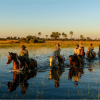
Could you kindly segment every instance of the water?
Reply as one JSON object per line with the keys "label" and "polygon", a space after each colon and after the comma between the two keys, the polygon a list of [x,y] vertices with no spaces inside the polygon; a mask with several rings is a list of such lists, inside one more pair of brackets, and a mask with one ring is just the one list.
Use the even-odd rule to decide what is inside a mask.
{"label": "water", "polygon": [[[100,99],[100,59],[96,56],[97,57],[93,60],[88,60],[85,55],[85,64],[80,68],[70,68],[68,65],[68,58],[73,52],[74,48],[63,48],[61,52],[65,57],[66,58],[64,67],[60,69],[50,68],[49,63],[49,57],[52,56],[53,48],[28,48],[29,52],[29,56],[34,59],[37,60],[38,64],[38,70],[36,70],[30,73],[13,73],[11,72],[13,64],[6,65],[7,58],[8,54],[8,52],[14,52],[18,54],[20,53],[20,48],[13,48],[3,49],[4,48],[0,49],[0,99],[76,99],[74,98],[81,99]],[[99,49],[95,49],[96,54],[98,50]],[[85,48],[85,52],[87,49],[88,48]]]}

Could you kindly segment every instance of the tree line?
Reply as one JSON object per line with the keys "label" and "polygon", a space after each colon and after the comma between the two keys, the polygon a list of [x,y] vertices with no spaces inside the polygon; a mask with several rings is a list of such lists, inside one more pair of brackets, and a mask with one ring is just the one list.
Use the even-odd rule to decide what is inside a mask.
{"label": "tree line", "polygon": [[[93,39],[89,38],[91,37],[86,37],[86,38],[82,35],[81,34],[79,39],[72,38],[73,34],[73,31],[70,31],[69,34],[71,37],[70,39],[66,38],[69,36],[63,32],[62,33],[56,32],[52,32],[52,34],[51,34],[49,39],[47,34],[46,36],[45,34],[45,38],[41,38],[41,32],[38,32],[38,37],[36,36],[32,36],[30,35],[26,36],[26,38],[15,37],[17,36],[13,37],[11,36],[10,38],[10,36],[5,39],[9,40],[16,40],[29,41],[34,41],[32,42],[39,40],[45,40],[43,39],[48,40],[73,40],[80,41],[78,40],[87,41],[92,41],[93,40],[98,41],[96,40],[100,41],[99,37],[97,40],[97,38]],[[61,37],[62,34],[63,39],[59,38]],[[0,40],[1,40],[1,39],[0,38]]]}

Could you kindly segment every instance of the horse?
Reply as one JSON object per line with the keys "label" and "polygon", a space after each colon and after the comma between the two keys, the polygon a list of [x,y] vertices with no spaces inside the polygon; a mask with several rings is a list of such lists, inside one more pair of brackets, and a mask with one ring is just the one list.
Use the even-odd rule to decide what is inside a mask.
{"label": "horse", "polygon": [[[69,55],[69,65],[76,66],[80,66],[80,62],[82,65],[83,61],[83,58],[80,54],[79,56],[75,55]],[[79,60],[79,58],[80,56],[81,60]]]}
{"label": "horse", "polygon": [[[57,66],[63,64],[64,66],[65,57],[62,55],[60,55],[59,58],[56,56],[51,56],[49,59],[50,63],[50,67],[53,66]],[[59,60],[60,58],[60,62]]]}
{"label": "horse", "polygon": [[[19,69],[24,67],[22,63],[22,61],[21,63],[18,59],[18,55],[15,53],[9,52],[8,59],[6,63],[8,64],[12,63],[10,62],[13,61],[13,70]],[[37,61],[33,59],[29,59],[29,65],[30,69],[34,69],[37,68]],[[26,66],[26,61],[25,64]]]}
{"label": "horse", "polygon": [[[96,54],[95,52],[91,50],[91,49],[90,47],[86,53],[88,59],[89,57],[91,59],[95,58]],[[92,54],[92,52],[93,52],[93,53]]]}

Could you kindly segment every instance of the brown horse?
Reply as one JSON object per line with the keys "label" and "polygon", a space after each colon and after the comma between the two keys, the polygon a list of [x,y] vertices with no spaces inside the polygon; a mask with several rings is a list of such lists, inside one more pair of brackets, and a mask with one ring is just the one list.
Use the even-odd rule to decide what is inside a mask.
{"label": "brown horse", "polygon": [[96,54],[94,51],[93,52],[94,54],[91,53],[92,51],[91,49],[88,49],[87,53],[86,51],[87,58],[91,58],[91,59],[95,58]]}
{"label": "brown horse", "polygon": [[[83,57],[81,55],[77,56],[78,55],[69,55],[69,65],[76,66],[80,66],[80,62],[82,65],[83,61]],[[79,60],[79,56],[80,57],[82,60]]]}
{"label": "brown horse", "polygon": [[[8,61],[7,59],[7,64],[8,64],[12,63],[10,62],[13,61],[13,70],[19,69],[23,67],[22,61],[21,63],[18,59],[18,57],[16,53],[11,53],[13,52],[10,53],[9,51]],[[32,70],[33,69],[37,68],[37,61],[33,59],[29,59],[29,66]],[[25,61],[25,65],[27,66],[26,63]],[[27,67],[27,69],[28,69],[28,68]]]}

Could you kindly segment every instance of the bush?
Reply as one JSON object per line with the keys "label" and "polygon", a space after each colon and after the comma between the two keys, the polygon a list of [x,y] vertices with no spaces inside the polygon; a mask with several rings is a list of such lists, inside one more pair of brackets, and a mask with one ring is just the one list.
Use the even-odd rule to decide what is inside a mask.
{"label": "bush", "polygon": [[30,42],[25,39],[27,38],[20,38],[19,41],[24,43],[28,43]]}
{"label": "bush", "polygon": [[32,39],[28,42],[33,43],[38,43],[38,39]]}

